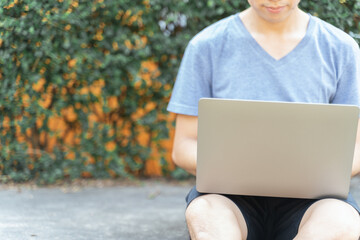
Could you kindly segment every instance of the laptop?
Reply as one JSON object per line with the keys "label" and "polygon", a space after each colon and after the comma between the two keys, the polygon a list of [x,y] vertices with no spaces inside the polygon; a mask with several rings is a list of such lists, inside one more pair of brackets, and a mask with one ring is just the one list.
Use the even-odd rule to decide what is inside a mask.
{"label": "laptop", "polygon": [[359,107],[347,105],[323,104],[277,102],[204,98],[199,101],[196,185],[198,192],[276,197],[301,198],[309,198],[313,199],[327,197],[346,198],[350,187],[351,173],[359,114]]}

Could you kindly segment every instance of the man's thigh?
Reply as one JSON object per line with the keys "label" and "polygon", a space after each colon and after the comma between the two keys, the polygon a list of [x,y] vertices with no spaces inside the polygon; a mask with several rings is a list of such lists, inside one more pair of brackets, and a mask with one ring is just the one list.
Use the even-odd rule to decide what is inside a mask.
{"label": "man's thigh", "polygon": [[[307,219],[317,202],[322,202],[318,200],[283,198],[259,197],[231,195],[220,195],[232,201],[230,205],[233,210],[235,205],[239,210],[246,223],[247,233],[247,239],[250,240],[264,239],[281,240],[293,239],[298,234],[299,226]],[[195,199],[206,194],[197,192],[195,186],[189,193],[186,199],[188,206]],[[353,210],[358,209],[358,207],[351,197],[350,194],[349,199],[342,201],[338,200],[339,202],[348,203]],[[216,228],[221,228],[222,224],[220,223],[212,227]]]}
{"label": "man's thigh", "polygon": [[[292,199],[248,196],[228,195],[217,195],[228,200],[223,202],[221,200],[221,205],[225,205],[224,202],[226,202],[227,208],[231,207],[233,212],[235,207],[238,209],[246,223],[247,233],[247,240],[264,240],[269,239],[273,240],[278,239],[292,239],[296,236],[299,224],[306,210],[315,200]],[[195,186],[189,193],[186,199],[189,207],[192,205],[190,203],[200,197],[199,201],[194,201],[195,205],[207,205],[204,199],[210,200],[207,197],[203,198],[206,194],[197,192]],[[227,217],[219,214],[215,211],[210,217],[209,214],[202,214],[205,220],[199,219],[206,222],[201,224],[203,227],[211,221],[213,224],[212,229],[217,228],[221,228],[224,224],[217,218],[214,220],[212,216],[218,216]],[[216,202],[217,210],[223,208],[218,205],[220,202]],[[200,212],[206,212],[203,208]],[[190,233],[193,229],[189,229]]]}

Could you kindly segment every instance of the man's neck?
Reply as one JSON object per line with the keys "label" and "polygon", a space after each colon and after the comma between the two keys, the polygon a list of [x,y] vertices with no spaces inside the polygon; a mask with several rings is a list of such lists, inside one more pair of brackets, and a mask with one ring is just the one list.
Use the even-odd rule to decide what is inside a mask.
{"label": "man's neck", "polygon": [[240,13],[240,17],[246,28],[253,37],[258,44],[270,55],[275,59],[279,59],[285,56],[293,50],[306,35],[307,27],[309,20],[309,16],[305,13],[299,9],[297,9],[290,15],[285,19],[281,21],[277,22],[271,22],[267,21],[259,16],[255,11],[250,8]]}
{"label": "man's neck", "polygon": [[297,34],[297,32],[306,30],[309,17],[306,13],[297,8],[294,12],[285,19],[281,21],[277,22],[271,22],[267,21],[261,17],[251,8],[250,8],[240,13],[240,17],[245,25],[249,32],[253,34],[270,35],[278,35],[280,36],[286,34]]}

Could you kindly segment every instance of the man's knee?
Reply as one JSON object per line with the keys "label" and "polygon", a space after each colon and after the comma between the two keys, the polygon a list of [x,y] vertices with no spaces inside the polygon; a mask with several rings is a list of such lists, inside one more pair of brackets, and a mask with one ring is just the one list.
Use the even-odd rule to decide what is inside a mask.
{"label": "man's knee", "polygon": [[203,215],[210,206],[209,202],[201,197],[198,197],[198,198],[192,201],[187,208],[185,214],[187,222],[191,221],[193,219]]}
{"label": "man's knee", "polygon": [[186,211],[186,218],[187,220],[191,220],[201,218],[205,218],[205,220],[208,216],[206,215],[212,215],[214,211],[216,211],[217,210],[216,205],[213,200],[213,195],[204,195],[202,196],[197,198],[192,201],[189,205]]}
{"label": "man's knee", "polygon": [[360,234],[360,221],[346,221],[342,222],[336,227],[331,230],[329,230],[330,232],[333,231],[330,238],[326,238],[328,239],[339,240],[359,240]]}
{"label": "man's knee", "polygon": [[335,220],[339,223],[337,226],[334,230],[334,239],[345,240],[358,240],[360,236],[360,217],[357,217],[357,218],[349,216],[349,219],[345,219],[339,220],[341,219]]}
{"label": "man's knee", "polygon": [[209,195],[204,195],[193,200],[189,205],[186,211],[186,219],[191,237],[195,239],[246,239],[247,232],[246,223],[240,211],[232,201],[223,196],[215,194],[207,194]]}
{"label": "man's knee", "polygon": [[214,217],[218,216],[219,217],[232,217],[232,219],[235,215],[234,209],[231,208],[234,206],[229,206],[228,199],[225,200],[223,196],[218,195],[214,194],[208,194],[197,198],[192,201],[188,207],[186,211],[186,218],[188,219],[199,218],[203,218],[207,219],[211,216]]}
{"label": "man's knee", "polygon": [[351,206],[343,201],[332,199],[324,199],[312,205],[305,214],[303,220],[300,225],[299,231],[299,235],[297,239],[307,239],[311,236],[312,237],[317,236],[317,239],[339,239],[343,240],[350,239],[358,240],[360,235],[360,217],[356,210]]}
{"label": "man's knee", "polygon": [[353,215],[346,220],[341,223],[343,223],[339,231],[341,231],[339,235],[342,236],[348,236],[345,238],[339,237],[339,239],[352,239],[356,240],[360,239],[360,217],[357,213],[357,215]]}

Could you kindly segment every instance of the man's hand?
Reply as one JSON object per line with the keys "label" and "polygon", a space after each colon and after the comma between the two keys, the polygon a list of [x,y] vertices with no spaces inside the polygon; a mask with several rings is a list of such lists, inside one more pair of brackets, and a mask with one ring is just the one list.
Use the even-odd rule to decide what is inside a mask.
{"label": "man's hand", "polygon": [[354,176],[360,173],[360,120],[359,118],[357,133],[355,149],[353,163],[352,172],[352,176]]}

